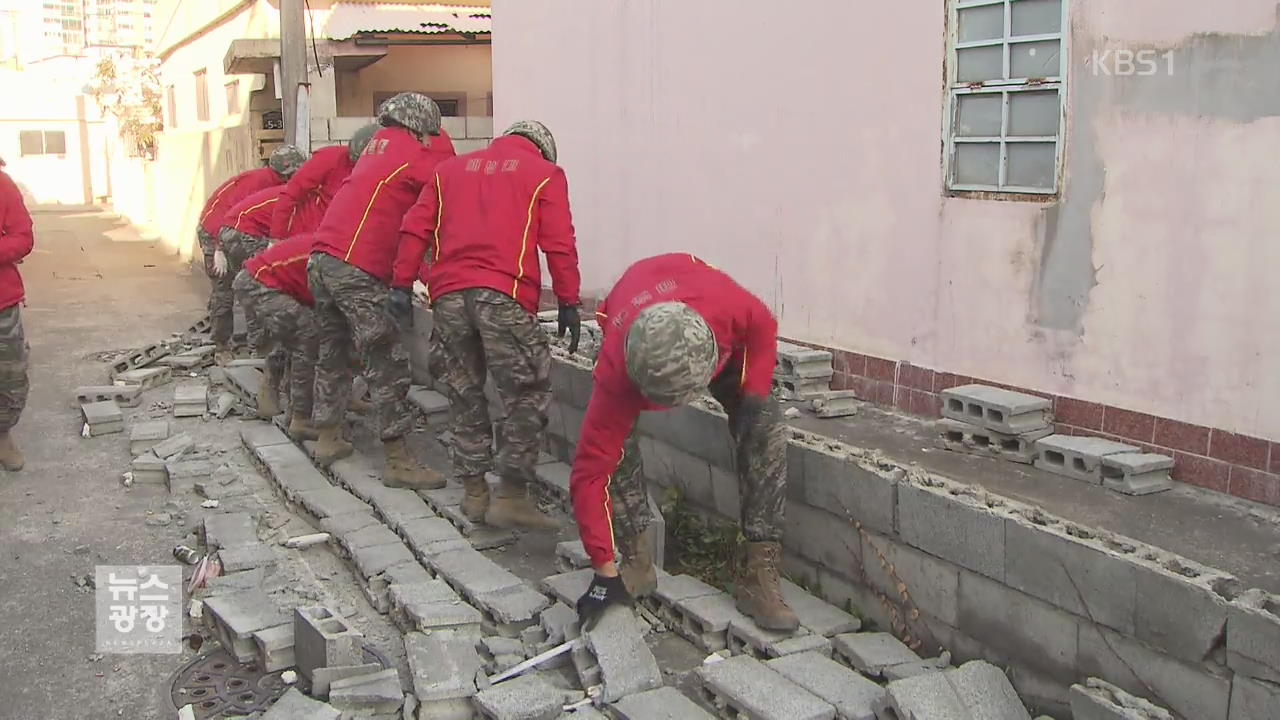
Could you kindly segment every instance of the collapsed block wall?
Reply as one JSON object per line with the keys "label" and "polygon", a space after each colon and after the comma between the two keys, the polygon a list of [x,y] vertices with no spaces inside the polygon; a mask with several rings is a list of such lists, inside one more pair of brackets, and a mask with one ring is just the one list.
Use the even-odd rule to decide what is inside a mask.
{"label": "collapsed block wall", "polygon": [[[1057,718],[1069,718],[1068,687],[1096,676],[1193,720],[1262,720],[1259,693],[1280,700],[1280,597],[1243,589],[1233,576],[1137,541],[1054,517],[1037,508],[897,463],[879,453],[792,428],[788,448],[788,504],[784,544],[786,571],[835,604],[851,602],[860,614],[931,652],[944,647],[959,661],[986,659],[1009,669],[1013,683],[1028,704]],[[642,415],[639,427],[645,477],[663,487],[678,486],[701,511],[737,520],[738,490],[728,426],[716,403],[707,398],[691,406]],[[591,390],[590,366],[558,351],[552,368],[553,400],[549,414],[548,443],[550,451],[571,462]]]}

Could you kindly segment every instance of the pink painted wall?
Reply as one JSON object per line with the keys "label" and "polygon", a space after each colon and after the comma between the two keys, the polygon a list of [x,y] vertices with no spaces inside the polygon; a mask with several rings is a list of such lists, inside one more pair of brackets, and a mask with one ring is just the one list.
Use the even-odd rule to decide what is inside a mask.
{"label": "pink painted wall", "polygon": [[[965,375],[971,375],[1280,440],[1280,283],[1274,280],[1280,252],[1280,100],[1258,99],[1276,85],[1274,69],[1252,59],[1270,57],[1280,41],[1275,0],[1237,0],[1208,7],[1197,0],[1072,0],[1065,191],[1052,203],[999,202],[945,197],[942,172],[945,28],[942,2],[902,2],[889,5],[817,0],[791,12],[764,0],[625,0],[495,0],[493,61],[496,127],[524,115],[544,120],[555,132],[570,183],[587,292],[599,294],[635,259],[670,250],[693,251],[728,271],[772,305],[787,336]],[[1085,64],[1094,48],[1155,48],[1176,54],[1174,78],[1097,78]]]}

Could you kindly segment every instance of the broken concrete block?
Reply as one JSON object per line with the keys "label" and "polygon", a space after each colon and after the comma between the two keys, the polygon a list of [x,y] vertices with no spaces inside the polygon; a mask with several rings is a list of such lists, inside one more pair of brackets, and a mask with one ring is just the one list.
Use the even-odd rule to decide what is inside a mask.
{"label": "broken concrete block", "polygon": [[770,631],[761,628],[752,620],[744,615],[730,621],[727,631],[727,646],[733,654],[744,654],[763,660],[779,657],[798,652],[815,652],[829,657],[831,653],[831,642],[820,635]]}
{"label": "broken concrete block", "polygon": [[265,568],[269,572],[275,568],[277,561],[275,554],[269,547],[261,543],[222,548],[218,553],[224,572],[236,572],[258,568]]}
{"label": "broken concrete block", "polygon": [[663,683],[662,674],[652,653],[645,642],[640,625],[631,609],[626,607],[609,607],[592,629],[584,635],[585,648],[591,653],[599,669],[603,686],[603,698],[606,703],[613,703],[628,695],[661,687]]}
{"label": "broken concrete block", "polygon": [[1126,453],[1102,457],[1101,477],[1104,487],[1129,495],[1146,495],[1164,491],[1172,488],[1172,482],[1169,475],[1174,463],[1172,458],[1158,454],[1146,453]]}
{"label": "broken concrete block", "polygon": [[254,632],[279,625],[288,621],[288,615],[276,605],[265,593],[258,589],[251,589],[223,594],[204,600],[204,615],[226,650],[241,662],[248,662],[254,659],[257,653],[257,647],[252,637]]}
{"label": "broken concrete block", "polygon": [[135,422],[130,428],[130,451],[132,455],[137,456],[147,452],[161,442],[167,439],[170,431],[169,424],[166,420],[155,420],[151,421]]}
{"label": "broken concrete block", "polygon": [[317,518],[322,519],[354,512],[371,512],[367,505],[348,492],[336,487],[329,486],[322,488],[298,493],[298,502],[311,514]]}
{"label": "broken concrete block", "polygon": [[1018,697],[1007,677],[996,667],[983,661],[972,661],[954,669],[921,675],[891,682],[885,687],[886,695],[877,705],[877,712],[899,718],[982,718],[986,720],[1030,720],[1030,716]]}
{"label": "broken concrete block", "polygon": [[415,695],[420,703],[419,717],[434,720],[471,720],[473,713],[471,699],[477,693],[476,678],[482,667],[482,661],[476,649],[474,636],[456,634],[445,631],[426,634],[411,631],[404,636],[404,643]]}
{"label": "broken concrete block", "polygon": [[141,401],[142,388],[137,385],[118,384],[120,385],[92,386],[81,386],[76,389],[76,397],[78,402],[84,405],[111,401],[118,407],[136,407]]}
{"label": "broken concrete block", "polygon": [[705,701],[718,709],[723,716],[757,718],[761,720],[834,720],[836,711],[834,706],[770,669],[758,660],[747,656],[735,656],[722,661],[700,667],[695,670]]}
{"label": "broken concrete block", "polygon": [[463,596],[470,599],[499,590],[522,585],[523,581],[479,552],[472,549],[464,549],[439,554],[429,560],[432,568]]}
{"label": "broken concrete block", "polygon": [[578,600],[586,592],[594,577],[594,571],[590,567],[547,577],[540,582],[542,590],[569,606],[575,606]]}
{"label": "broken concrete block", "polygon": [[187,452],[194,448],[195,444],[194,439],[188,434],[184,432],[172,436],[165,440],[156,444],[151,449],[156,456],[166,460],[172,459],[179,454]]}
{"label": "broken concrete block", "polygon": [[423,559],[438,554],[447,548],[442,543],[454,541],[455,549],[469,547],[460,532],[447,519],[436,517],[409,520],[400,527],[400,534],[418,557]]}
{"label": "broken concrete block", "polygon": [[568,572],[584,568],[590,567],[590,560],[580,540],[566,541],[558,543],[555,549],[557,568],[563,572]]}
{"label": "broken concrete block", "polygon": [[295,667],[294,641],[294,627],[290,621],[277,626],[253,632],[253,639],[257,647],[259,666],[268,673]]}
{"label": "broken concrete block", "polygon": [[330,681],[329,703],[339,710],[357,713],[394,713],[401,708],[404,698],[397,672],[393,667],[372,674],[355,676]]}
{"label": "broken concrete block", "polygon": [[206,544],[210,552],[219,549],[258,544],[259,542],[256,531],[257,525],[252,516],[247,513],[218,513],[206,517],[204,521],[204,532]]}
{"label": "broken concrete block", "polygon": [[363,657],[362,645],[363,637],[361,633],[350,626],[337,612],[322,606],[294,608],[295,653],[298,670],[310,680],[315,668],[361,664]]}
{"label": "broken concrete block", "polygon": [[935,423],[938,447],[955,452],[993,457],[1022,464],[1031,464],[1035,458],[1035,441],[1053,434],[1052,426],[1016,435],[1002,433],[979,426],[944,418]]}
{"label": "broken concrete block", "polygon": [[1155,705],[1146,700],[1132,695],[1117,687],[1097,678],[1088,678],[1084,685],[1072,685],[1070,689],[1070,704],[1074,720],[1173,720],[1173,716],[1170,712]]}
{"label": "broken concrete block", "polygon": [[174,394],[173,409],[175,417],[191,417],[202,416],[207,410],[208,405],[207,394],[207,385],[200,383],[183,383],[175,386]]}
{"label": "broken concrete block", "polygon": [[335,681],[353,677],[365,676],[380,672],[383,668],[381,664],[375,662],[355,665],[314,668],[312,675],[311,695],[322,698],[328,698],[331,683]]}
{"label": "broken concrete block", "polygon": [[291,445],[292,441],[279,428],[272,424],[264,422],[245,422],[240,425],[240,434],[243,445],[250,451],[263,447],[275,445]]}
{"label": "broken concrete block", "polygon": [[462,635],[479,637],[482,618],[480,611],[463,601],[449,585],[440,579],[422,583],[406,584],[394,584],[388,587],[391,609],[391,617],[398,627],[407,632],[412,631],[431,632],[439,630],[453,630]]}
{"label": "broken concrete block", "polygon": [[781,376],[774,374],[773,385],[781,399],[791,401],[809,401],[830,391],[830,384],[831,376],[809,379],[792,376]]}
{"label": "broken concrete block", "polygon": [[160,360],[160,364],[166,365],[172,368],[180,370],[191,370],[213,364],[216,347],[212,345],[205,345],[174,355],[170,355]]}
{"label": "broken concrete block", "polygon": [[883,676],[885,668],[900,664],[920,662],[920,657],[890,633],[850,633],[837,636],[832,643],[838,659],[854,669],[869,677],[878,678]]}
{"label": "broken concrete block", "polygon": [[1280,684],[1280,597],[1257,589],[1251,589],[1242,594],[1231,603],[1228,614],[1227,629],[1227,665],[1238,674]]}
{"label": "broken concrete block", "polygon": [[402,543],[399,537],[384,525],[377,523],[375,519],[370,525],[335,536],[337,542],[349,555],[354,549],[393,544],[400,545]]}
{"label": "broken concrete block", "polygon": [[156,457],[151,451],[137,457],[132,461],[131,468],[134,482],[140,484],[148,484],[167,485],[168,480],[165,460]]}
{"label": "broken concrete block", "polygon": [[[1269,720],[1280,716],[1280,684],[1248,677],[1242,674],[1236,674],[1233,679],[1229,711],[1229,720]],[[1076,711],[1075,717],[1081,720],[1090,720]],[[1166,720],[1166,716],[1151,716],[1151,720]]]}
{"label": "broken concrete block", "polygon": [[912,677],[923,674],[942,671],[950,668],[951,657],[949,652],[944,651],[939,657],[924,659],[918,662],[896,665],[885,668],[884,677],[886,681],[893,681]]}
{"label": "broken concrete block", "polygon": [[983,427],[1008,435],[1016,435],[1042,429],[1048,425],[1051,405],[1049,400],[1029,394],[977,384],[971,384],[942,391],[943,417]]}
{"label": "broken concrete block", "polygon": [[340,720],[341,712],[328,704],[309,698],[293,686],[261,716],[261,720]]}
{"label": "broken concrete block", "polygon": [[546,644],[557,645],[579,636],[579,621],[577,613],[573,608],[562,603],[557,603],[540,613],[540,624],[546,635]]}
{"label": "broken concrete block", "polygon": [[[673,687],[663,687],[657,689],[628,696],[614,704],[611,709],[617,716],[619,720],[712,720],[712,716]],[[578,720],[576,713],[571,718]]]}
{"label": "broken concrete block", "polygon": [[166,461],[167,482],[169,493],[194,492],[196,482],[204,482],[211,481],[217,468],[212,461],[203,459]]}
{"label": "broken concrete block", "polygon": [[369,527],[381,525],[377,518],[367,512],[354,512],[325,518],[320,521],[320,529],[336,538],[343,536],[349,533]]}
{"label": "broken concrete block", "polygon": [[122,382],[127,385],[139,386],[142,392],[164,385],[172,381],[172,370],[167,367],[154,367],[150,368],[142,368],[130,370],[117,374],[113,380],[118,383]]}
{"label": "broken concrete block", "polygon": [[392,566],[407,562],[416,562],[414,556],[397,538],[394,543],[375,546],[352,548],[351,553],[354,562],[362,577],[368,579],[380,574]]}
{"label": "broken concrete block", "polygon": [[86,403],[81,406],[84,421],[89,429],[89,436],[92,437],[121,432],[123,428],[123,413],[114,401],[106,401]]}
{"label": "broken concrete block", "polygon": [[810,400],[810,407],[818,418],[830,419],[855,415],[858,411],[860,403],[855,392],[851,390],[841,390],[837,391],[828,391]]}
{"label": "broken concrete block", "polygon": [[728,646],[727,633],[730,622],[745,617],[738,609],[732,597],[722,592],[711,595],[695,597],[676,603],[681,623],[672,627],[677,633],[707,652],[716,652]]}
{"label": "broken concrete block", "polygon": [[539,675],[531,674],[512,679],[479,692],[474,700],[482,715],[488,720],[555,720],[560,717],[564,703],[564,691],[555,687]]}
{"label": "broken concrete block", "polygon": [[875,704],[885,696],[885,689],[835,661],[818,653],[804,652],[784,656],[765,662],[767,667],[835,707],[837,716],[841,720],[875,720]]}
{"label": "broken concrete block", "polygon": [[1141,452],[1137,447],[1100,438],[1079,436],[1052,435],[1036,440],[1035,448],[1036,456],[1033,463],[1036,468],[1093,484],[1102,484],[1101,468],[1103,457],[1120,454]]}

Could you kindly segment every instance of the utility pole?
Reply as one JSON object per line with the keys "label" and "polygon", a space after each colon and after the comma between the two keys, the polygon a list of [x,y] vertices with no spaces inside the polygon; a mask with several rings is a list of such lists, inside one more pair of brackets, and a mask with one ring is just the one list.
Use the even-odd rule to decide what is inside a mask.
{"label": "utility pole", "polygon": [[[304,0],[280,0],[281,51],[281,86],[278,90],[282,99],[285,136],[285,142],[308,150],[310,140],[307,119],[299,116],[299,96],[304,93],[308,81],[307,68]],[[304,102],[303,111],[307,110]]]}

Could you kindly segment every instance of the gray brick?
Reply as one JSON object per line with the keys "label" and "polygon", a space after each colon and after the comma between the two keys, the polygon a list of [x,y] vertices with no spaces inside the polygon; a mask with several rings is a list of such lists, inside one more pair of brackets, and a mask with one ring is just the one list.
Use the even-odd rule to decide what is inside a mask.
{"label": "gray brick", "polygon": [[1078,629],[1083,625],[1076,616],[974,573],[961,573],[959,589],[959,629],[971,638],[982,638],[985,643],[1015,661],[1026,664],[1058,679],[1069,680],[1075,677]]}
{"label": "gray brick", "polygon": [[677,633],[708,652],[714,652],[727,647],[727,632],[730,621],[744,617],[737,609],[733,598],[723,592],[715,595],[696,597],[677,603],[677,608],[681,615],[682,622],[674,627]]}
{"label": "gray brick", "polygon": [[167,367],[155,367],[130,370],[115,375],[115,380],[124,382],[128,385],[135,385],[140,387],[143,392],[163,385],[172,381],[172,370]]}
{"label": "gray brick", "polygon": [[447,507],[460,505],[465,495],[464,489],[459,485],[450,485],[444,488],[422,491],[421,495],[434,510],[438,513]]}
{"label": "gray brick", "polygon": [[642,414],[637,426],[642,432],[685,452],[708,461],[713,465],[726,470],[733,470],[735,466],[733,448],[725,416],[693,405],[686,405],[664,412]]}
{"label": "gray brick", "polygon": [[350,553],[353,549],[392,544],[402,544],[400,538],[384,525],[375,523],[359,529],[347,532],[337,537],[338,543]]}
{"label": "gray brick", "polygon": [[603,685],[603,698],[606,703],[613,703],[628,695],[661,687],[663,683],[662,674],[654,657],[645,642],[640,625],[632,611],[624,607],[612,607],[607,609],[592,629],[586,633],[584,639],[586,648],[590,651],[600,669]]}
{"label": "gray brick", "polygon": [[328,471],[340,485],[365,502],[370,502],[377,493],[386,489],[380,479],[380,472],[369,457],[361,453],[356,453],[350,456],[336,461],[330,465]]}
{"label": "gray brick", "polygon": [[571,469],[569,465],[559,462],[554,462],[536,466],[535,476],[538,482],[542,484],[554,497],[567,500],[569,496],[569,480]]}
{"label": "gray brick", "polygon": [[146,366],[170,354],[168,347],[161,344],[153,344],[131,353],[122,360],[113,364],[109,375],[114,379],[121,373]]}
{"label": "gray brick", "polygon": [[942,488],[925,487],[914,483],[901,483],[898,488],[898,521],[901,537],[907,544],[965,568],[999,580],[1003,580],[1005,549],[1005,517],[966,495],[952,495]]}
{"label": "gray brick", "polygon": [[831,419],[856,415],[862,404],[855,391],[849,390],[827,391],[817,397],[811,398],[810,406],[816,416],[823,419]]}
{"label": "gray brick", "polygon": [[463,514],[460,506],[447,506],[441,510],[441,516],[453,524],[475,549],[480,550],[492,549],[513,544],[517,541],[518,537],[514,531],[498,528],[482,523],[475,523]]}
{"label": "gray brick", "polygon": [[1075,677],[1101,677],[1130,693],[1158,702],[1178,716],[1200,720],[1223,720],[1227,718],[1231,682],[1229,677],[1216,674],[1208,664],[1189,664],[1163,654],[1117,633],[1090,624],[1081,624],[1079,634],[1079,659]]}
{"label": "gray brick", "polygon": [[1248,591],[1232,602],[1228,615],[1226,648],[1227,652],[1227,664],[1233,669],[1253,677],[1280,683],[1280,597],[1256,589]]}
{"label": "gray brick", "polygon": [[337,612],[323,606],[295,607],[294,619],[295,655],[299,672],[309,679],[316,668],[336,666],[358,665],[363,661],[362,634],[350,626]]}
{"label": "gray brick", "polygon": [[834,706],[839,720],[875,720],[874,703],[884,697],[886,690],[821,653],[806,652],[793,654],[767,661],[765,666]]}
{"label": "gray brick", "polygon": [[[286,498],[296,501],[303,493],[335,489],[315,467],[304,453],[293,444],[264,446],[255,449],[254,453]],[[361,509],[355,510],[372,514],[367,507],[361,504]]]}
{"label": "gray brick", "polygon": [[580,540],[566,541],[558,543],[555,550],[557,561],[557,567],[564,572],[590,567],[590,560]]}
{"label": "gray brick", "polygon": [[212,461],[205,459],[192,459],[188,460],[169,461],[165,464],[168,488],[171,493],[194,492],[196,482],[209,482],[217,468]]}
{"label": "gray brick", "polygon": [[[1237,583],[1235,578],[1201,567],[1202,574],[1194,579],[1165,567],[1154,567],[1150,564],[1133,562],[1136,605],[1134,629],[1131,634],[1137,639],[1178,658],[1190,662],[1199,662],[1209,655],[1221,642],[1225,631],[1230,605],[1214,588],[1229,589]],[[1197,572],[1189,562],[1176,561],[1175,567],[1185,572]]]}
{"label": "gray brick", "polygon": [[393,667],[372,674],[351,677],[331,681],[329,703],[338,710],[366,713],[393,713],[399,710],[403,703],[404,698],[397,672]]}
{"label": "gray brick", "polygon": [[296,688],[291,688],[262,715],[261,720],[340,720],[341,713],[328,704],[308,698]]}
{"label": "gray brick", "polygon": [[168,480],[166,463],[150,452],[135,457],[131,464],[134,482],[140,484],[168,485]]}
{"label": "gray brick", "polygon": [[1036,441],[1036,457],[1033,464],[1036,468],[1093,484],[1102,484],[1101,468],[1103,457],[1125,453],[1137,453],[1141,450],[1137,447],[1100,438],[1080,436],[1050,435]]}
{"label": "gray brick", "polygon": [[711,465],[707,460],[686,452],[645,434],[640,434],[639,441],[644,476],[664,486],[680,488],[688,499],[699,505],[709,508],[714,507],[710,471]]}
{"label": "gray brick", "polygon": [[295,666],[294,639],[294,629],[291,622],[287,622],[280,625],[253,632],[252,636],[258,651],[258,661],[261,668],[268,672],[275,672]]}
{"label": "gray brick", "polygon": [[830,376],[819,378],[807,379],[794,376],[774,376],[773,384],[781,399],[792,401],[809,401],[822,396],[830,391]]}
{"label": "gray brick", "polygon": [[885,696],[876,702],[877,717],[902,718],[966,718],[971,717],[963,702],[944,673],[933,673],[894,681],[885,686]]}
{"label": "gray brick", "polygon": [[256,531],[257,523],[249,513],[218,513],[206,517],[204,521],[205,542],[209,550],[255,544],[259,542]]}
{"label": "gray brick", "polygon": [[562,603],[555,603],[541,613],[540,620],[541,625],[547,636],[546,642],[552,645],[556,645],[579,636],[577,612],[571,607]]}
{"label": "gray brick", "polygon": [[1070,705],[1074,720],[1174,720],[1168,711],[1097,678],[1088,678],[1084,685],[1072,685],[1070,689]]}
{"label": "gray brick", "polygon": [[325,518],[320,521],[321,530],[329,533],[336,538],[361,529],[376,526],[382,527],[380,523],[372,514],[365,512],[354,512]]}
{"label": "gray brick", "polygon": [[167,460],[177,455],[188,451],[194,448],[195,443],[191,436],[184,432],[172,436],[150,448],[157,457]]}
{"label": "gray brick", "polygon": [[952,686],[971,717],[993,720],[1030,720],[1030,717],[1006,675],[998,668],[988,662],[974,661],[940,673]]}
{"label": "gray brick", "polygon": [[576,408],[585,409],[589,400],[593,384],[590,369],[555,358],[552,363],[551,372],[552,394],[557,402],[566,403]]}
{"label": "gray brick", "polygon": [[483,716],[490,720],[554,720],[560,716],[564,702],[564,692],[537,675],[525,675],[488,688],[475,696],[475,703]]}
{"label": "gray brick", "polygon": [[919,662],[920,658],[909,648],[889,633],[877,632],[875,633],[848,633],[837,636],[833,641],[833,648],[838,658],[852,668],[870,677],[883,677],[885,668],[908,663]]}
{"label": "gray brick", "polygon": [[487,593],[523,584],[521,580],[482,554],[473,550],[459,550],[442,553],[431,558],[432,568],[452,586],[467,598],[474,598]]}
{"label": "gray brick", "polygon": [[[897,602],[901,600],[900,582],[905,586],[913,602],[924,612],[951,626],[958,626],[958,600],[960,569],[954,564],[881,536],[868,533],[863,536],[863,555],[866,580],[870,585]],[[826,591],[828,583],[824,581],[823,586]]]}
{"label": "gray brick", "polygon": [[406,522],[402,527],[401,533],[407,544],[419,558],[426,562],[432,557],[441,553],[459,549],[467,549],[471,547],[456,528],[447,519],[436,517],[418,519]]}
{"label": "gray brick", "polygon": [[416,560],[396,564],[389,567],[382,573],[382,578],[389,584],[412,584],[429,582],[434,580],[433,576],[420,564]]}
{"label": "gray brick", "polygon": [[364,664],[315,668],[312,673],[312,695],[322,698],[328,698],[331,683],[346,678],[370,675],[383,669],[381,663],[368,663]]}
{"label": "gray brick", "polygon": [[1080,534],[1095,535],[1094,531],[1063,524],[1038,525],[1025,518],[1011,518],[1006,521],[1005,582],[1008,586],[1075,614],[1127,634],[1134,632],[1136,594],[1135,583],[1136,565],[1131,559],[1112,553],[1099,540],[1080,538]]}
{"label": "gray brick", "polygon": [[258,649],[251,633],[287,622],[288,616],[259,588],[228,592],[207,598],[204,603],[205,616],[226,650],[241,662],[248,662],[254,659]]}
{"label": "gray brick", "polygon": [[[805,503],[816,508],[824,508],[848,522],[850,517],[858,520],[866,529],[891,534],[895,532],[895,515],[898,481],[886,473],[867,468],[849,455],[846,445],[828,441],[817,447],[793,439],[789,445],[801,459]],[[795,469],[789,469],[789,475],[794,475]]]}
{"label": "gray brick", "polygon": [[[1233,680],[1230,703],[1229,720],[1274,720],[1278,709],[1280,709],[1280,684],[1265,681],[1247,677],[1237,672]],[[1090,719],[1077,716],[1077,720],[1088,720]]]}
{"label": "gray brick", "polygon": [[472,597],[473,602],[487,615],[493,618],[496,623],[503,625],[528,625],[536,621],[540,612],[550,606],[551,602],[545,595],[524,584],[481,593]]}
{"label": "gray brick", "polygon": [[543,591],[569,606],[573,607],[590,586],[595,572],[590,567],[544,578],[541,582],[541,587]]}
{"label": "gray brick", "polygon": [[1043,428],[1048,424],[1051,405],[1050,401],[1040,397],[994,387],[974,384],[952,388],[942,391],[943,417],[980,426],[1010,435],[1014,435]]}
{"label": "gray brick", "polygon": [[363,577],[368,579],[380,574],[392,566],[408,562],[416,562],[413,555],[398,539],[391,543],[382,545],[352,548],[351,553],[354,562]]}
{"label": "gray brick", "polygon": [[806,633],[781,632],[771,631],[761,628],[750,618],[743,616],[730,621],[727,633],[727,646],[733,654],[744,654],[763,660],[779,657],[800,652],[815,652],[827,656],[831,656],[831,642],[822,636]]}
{"label": "gray brick", "polygon": [[424,706],[434,702],[459,699],[466,701],[466,710],[470,711],[470,700],[476,693],[476,675],[481,671],[482,663],[472,636],[439,631],[429,635],[418,632],[410,632],[403,637],[415,695]]}
{"label": "gray brick", "polygon": [[184,382],[175,386],[174,391],[174,406],[182,404],[196,404],[203,405],[207,403],[207,385],[200,383]]}
{"label": "gray brick", "polygon": [[330,487],[303,492],[298,495],[298,502],[310,513],[316,517],[322,519],[354,512],[372,512],[367,505],[348,492],[339,488],[330,486]]}
{"label": "gray brick", "polygon": [[117,410],[122,407],[137,407],[141,401],[142,388],[138,385],[127,385],[83,386],[76,389],[76,398],[82,405],[107,401],[111,402],[117,406]]}
{"label": "gray brick", "polygon": [[267,546],[261,543],[224,548],[218,551],[223,570],[227,572],[237,572],[261,567],[267,568],[268,572],[275,568],[277,561],[275,553]]}
{"label": "gray brick", "polygon": [[433,517],[435,513],[414,491],[406,489],[393,489],[384,487],[381,491],[373,493],[370,501],[379,516],[385,519],[390,527],[398,532],[401,525],[411,520]]}
{"label": "gray brick", "polygon": [[262,379],[262,373],[255,367],[241,367],[226,367],[225,372],[226,378],[232,387],[242,399],[252,402],[256,408],[256,398]]}
{"label": "gray brick", "polygon": [[996,458],[1023,464],[1031,464],[1035,457],[1035,441],[1053,434],[1053,426],[1047,426],[1039,430],[1031,431],[1016,435],[1001,433],[983,427],[944,418],[934,423],[938,446],[950,451]]}
{"label": "gray brick", "polygon": [[950,666],[950,656],[948,652],[939,657],[896,665],[885,668],[884,673],[885,680],[892,681],[929,673],[939,672],[946,669]]}
{"label": "gray brick", "polygon": [[1140,453],[1126,453],[1103,457],[1101,471],[1103,485],[1109,489],[1129,495],[1147,495],[1171,489],[1172,483],[1169,473],[1173,466],[1173,459],[1164,455]]}
{"label": "gray brick", "polygon": [[265,568],[256,568],[251,570],[222,575],[209,580],[207,586],[210,596],[218,595],[253,589],[261,589],[265,581],[266,573]]}
{"label": "gray brick", "polygon": [[393,618],[402,630],[429,632],[443,630],[453,630],[476,637],[480,634],[482,615],[478,610],[466,603],[443,581],[435,580],[422,583],[405,585],[395,584],[390,586],[389,591]]}
{"label": "gray brick", "polygon": [[702,688],[704,699],[709,705],[722,709],[720,714],[730,717],[743,716],[752,720],[834,720],[835,707],[748,656],[736,656],[713,664],[700,667],[695,671]]}
{"label": "gray brick", "polygon": [[112,400],[86,402],[81,405],[82,413],[85,422],[90,425],[92,431],[95,425],[112,425],[119,426],[123,419],[123,413],[119,406]]}
{"label": "gray brick", "polygon": [[153,420],[151,421],[135,422],[130,428],[130,452],[134,457],[150,450],[156,445],[168,438],[170,430],[167,420]]}
{"label": "gray brick", "polygon": [[[611,709],[619,720],[714,720],[712,716],[673,687],[664,687],[629,696],[614,704]],[[562,716],[561,720],[568,718],[575,720],[582,720],[576,714],[571,716]]]}
{"label": "gray brick", "polygon": [[783,543],[786,550],[818,565],[827,567],[847,575],[854,575],[863,564],[860,535],[856,527],[845,518],[803,503],[791,502],[786,507]]}
{"label": "gray brick", "polygon": [[782,579],[782,590],[784,598],[800,619],[801,625],[813,633],[825,637],[832,637],[838,634],[858,631],[861,627],[861,622],[855,617],[816,597],[787,580]]}
{"label": "gray brick", "polygon": [[723,517],[732,521],[738,520],[741,516],[741,505],[739,479],[735,472],[712,464],[710,468],[710,475],[712,502],[711,509]]}
{"label": "gray brick", "polygon": [[[832,352],[811,348],[783,341],[777,341],[777,361],[775,374],[796,375],[803,377],[820,377],[832,374]],[[817,374],[813,374],[816,367]]]}

